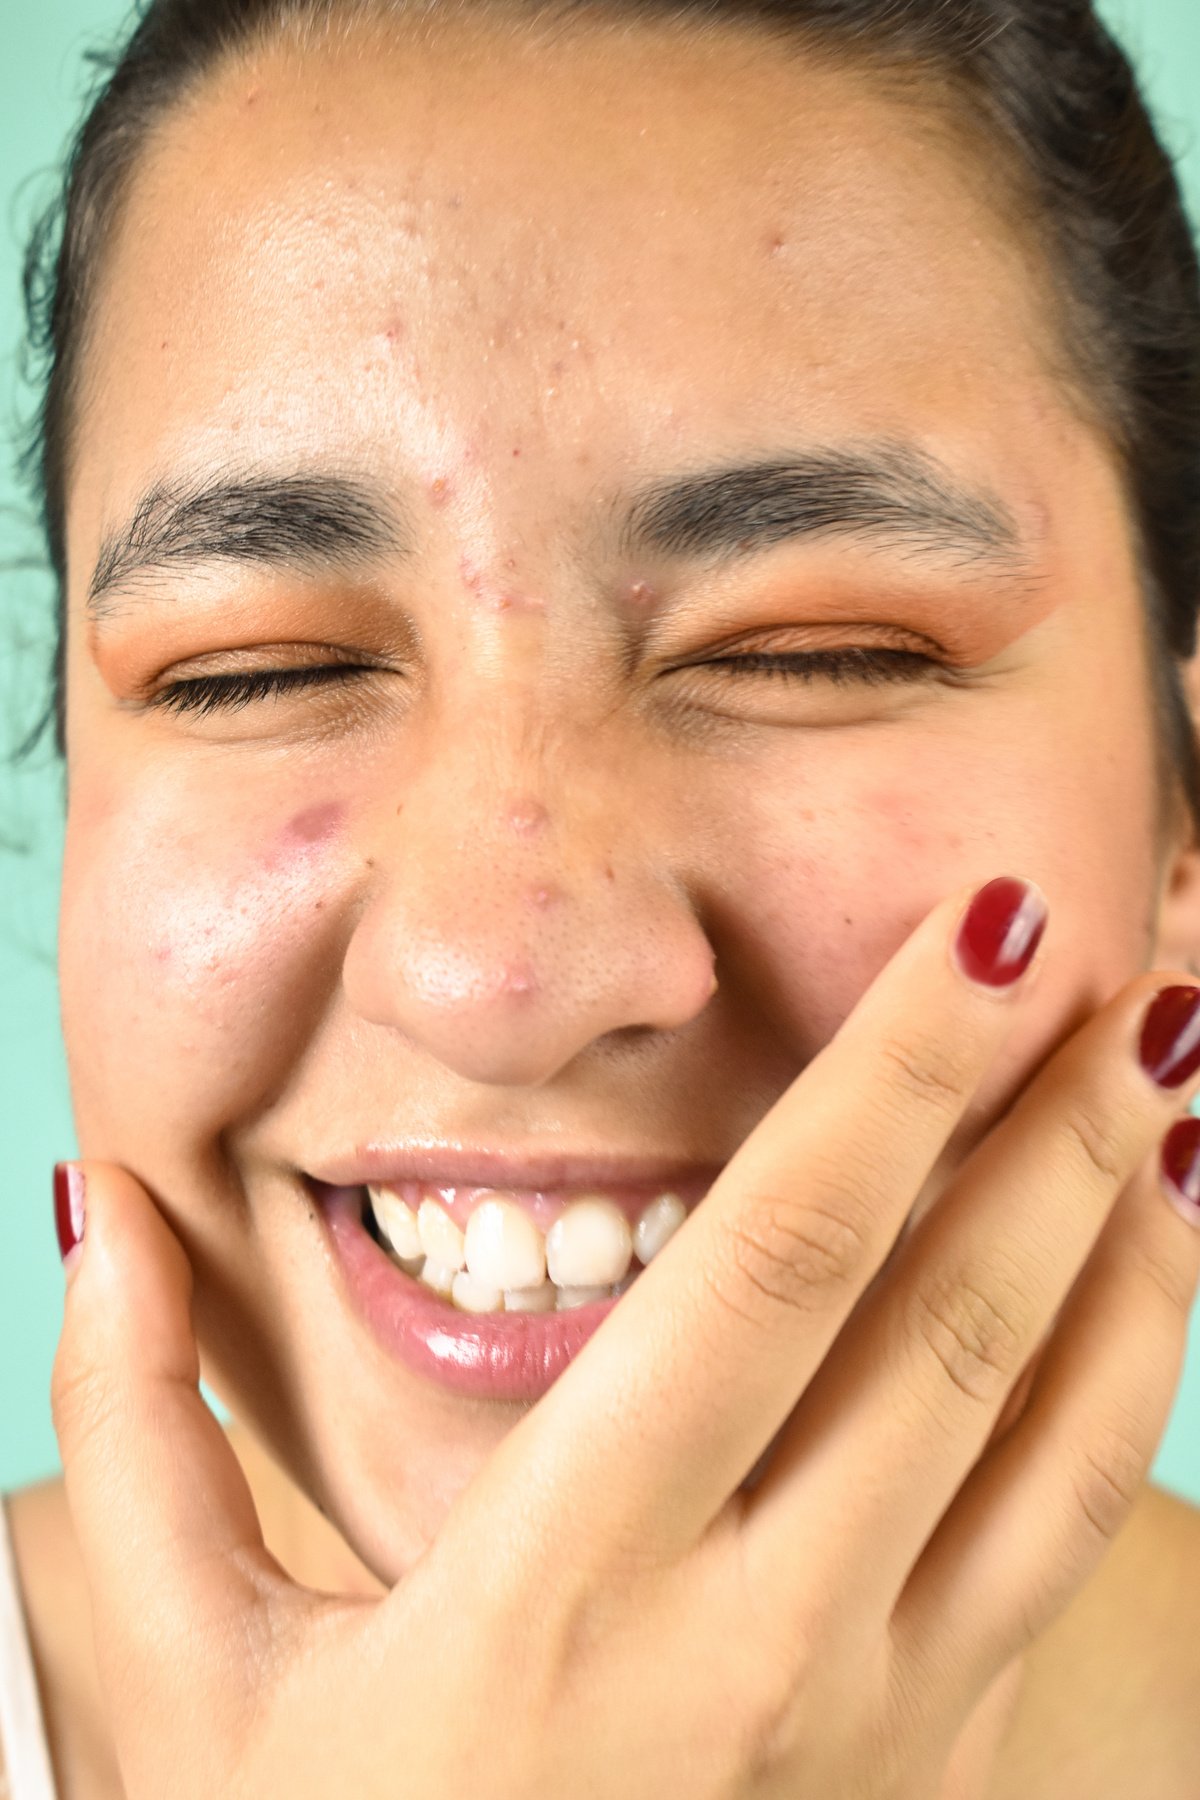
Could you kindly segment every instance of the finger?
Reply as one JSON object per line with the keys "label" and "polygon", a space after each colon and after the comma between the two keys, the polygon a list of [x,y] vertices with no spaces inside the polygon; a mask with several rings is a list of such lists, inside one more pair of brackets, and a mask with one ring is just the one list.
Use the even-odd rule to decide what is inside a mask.
{"label": "finger", "polygon": [[[546,1542],[586,1535],[592,1549],[671,1557],[696,1541],[777,1433],[891,1246],[919,1192],[1015,1018],[1014,988],[985,987],[965,975],[953,948],[975,890],[969,887],[934,908],[895,955],[833,1038],[756,1127],[706,1196],[550,1390],[503,1442],[485,1473],[489,1501],[538,1508],[537,1529]],[[972,920],[991,916],[1002,942],[1036,952],[1045,920],[1045,900],[1032,884],[990,883]],[[537,1467],[539,1479],[531,1494],[528,1470]]]}
{"label": "finger", "polygon": [[283,1573],[265,1548],[249,1488],[226,1436],[199,1394],[199,1359],[190,1321],[192,1274],[184,1251],[145,1189],[125,1170],[97,1161],[71,1165],[84,1179],[86,1220],[83,1241],[67,1285],[63,1326],[52,1374],[52,1405],[70,1509],[88,1579],[101,1672],[121,1675],[109,1688],[114,1706],[134,1711],[153,1704],[163,1718],[212,1703],[211,1682],[222,1682],[222,1717],[247,1690],[238,1658],[249,1655],[265,1596]]}
{"label": "finger", "polygon": [[[1156,1454],[1178,1389],[1200,1270],[1200,1230],[1188,1226],[1158,1190],[1157,1151],[1122,1196],[1047,1345],[1024,1410],[1006,1435],[987,1450],[919,1561],[893,1615],[893,1629],[900,1663],[914,1668],[916,1681],[936,1658],[966,1694],[992,1668],[1039,1636],[1088,1580],[1127,1519]],[[1200,1121],[1189,1119],[1173,1128],[1184,1137],[1193,1158],[1200,1146]]]}
{"label": "finger", "polygon": [[804,1519],[837,1516],[843,1526],[828,1555],[837,1592],[855,1596],[878,1616],[889,1615],[923,1548],[983,1452],[1003,1406],[1095,1246],[1118,1197],[1200,1085],[1200,1070],[1174,1090],[1151,1081],[1138,1057],[1144,1021],[1161,990],[1174,986],[1159,972],[1131,985],[1063,1045],[961,1168],[951,1186],[913,1230],[891,1272],[834,1351],[790,1423],[746,1515],[751,1565],[762,1570],[779,1609],[796,1608],[807,1573],[807,1553],[798,1524]]}

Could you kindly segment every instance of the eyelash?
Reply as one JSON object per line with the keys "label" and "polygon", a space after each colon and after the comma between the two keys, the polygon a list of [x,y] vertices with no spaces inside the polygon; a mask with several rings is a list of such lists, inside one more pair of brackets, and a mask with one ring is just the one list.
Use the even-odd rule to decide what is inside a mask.
{"label": "eyelash", "polygon": [[[865,685],[918,681],[941,666],[932,659],[917,652],[850,647],[826,651],[776,654],[762,652],[715,659],[692,667],[721,669],[740,677],[756,675],[806,681],[825,675],[835,686],[857,681]],[[237,674],[207,676],[170,684],[153,697],[152,705],[180,714],[191,711],[202,716],[220,710],[236,710],[255,701],[372,672],[362,666],[346,664],[283,669],[260,669]]]}

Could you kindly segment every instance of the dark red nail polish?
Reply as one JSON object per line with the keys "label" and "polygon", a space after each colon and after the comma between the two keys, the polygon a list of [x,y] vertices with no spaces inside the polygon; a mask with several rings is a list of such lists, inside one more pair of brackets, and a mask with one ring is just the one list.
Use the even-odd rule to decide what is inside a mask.
{"label": "dark red nail polish", "polygon": [[998,878],[977,892],[962,922],[955,947],[960,966],[971,979],[986,986],[1001,987],[1013,984],[1027,971],[1035,956],[1048,920],[1048,909],[1041,891],[1031,883],[1014,878]]}
{"label": "dark red nail polish", "polygon": [[1178,985],[1160,991],[1149,1007],[1143,1026],[1139,1048],[1139,1058],[1144,1069],[1157,1084],[1168,1089],[1178,1088],[1200,1069],[1200,988]]}
{"label": "dark red nail polish", "polygon": [[83,1172],[75,1163],[58,1163],[54,1169],[54,1190],[55,1218],[60,1253],[63,1258],[82,1240],[85,1222],[85,1184]]}
{"label": "dark red nail polish", "polygon": [[1176,1122],[1164,1139],[1160,1160],[1162,1177],[1168,1186],[1168,1196],[1191,1223],[1200,1227],[1200,1118],[1189,1116]]}

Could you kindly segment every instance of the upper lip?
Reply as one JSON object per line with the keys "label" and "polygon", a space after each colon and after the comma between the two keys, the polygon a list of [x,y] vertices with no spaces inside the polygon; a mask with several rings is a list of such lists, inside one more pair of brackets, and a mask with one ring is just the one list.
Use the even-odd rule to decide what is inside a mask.
{"label": "upper lip", "polygon": [[646,1187],[659,1191],[678,1186],[704,1188],[713,1183],[723,1164],[678,1158],[600,1155],[586,1152],[571,1153],[488,1149],[458,1145],[423,1144],[409,1146],[369,1145],[309,1166],[307,1172],[317,1181],[333,1186],[385,1185],[413,1179],[435,1185],[550,1191],[561,1189]]}

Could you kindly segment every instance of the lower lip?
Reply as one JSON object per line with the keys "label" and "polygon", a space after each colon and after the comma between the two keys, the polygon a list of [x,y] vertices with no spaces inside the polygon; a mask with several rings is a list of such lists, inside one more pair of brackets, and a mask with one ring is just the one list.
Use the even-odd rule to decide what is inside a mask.
{"label": "lower lip", "polygon": [[330,1230],[336,1257],[347,1283],[351,1302],[387,1353],[450,1392],[479,1400],[531,1402],[543,1396],[618,1303],[614,1297],[557,1313],[472,1314],[460,1311],[399,1269],[370,1236],[362,1222],[363,1189],[311,1183]]}

